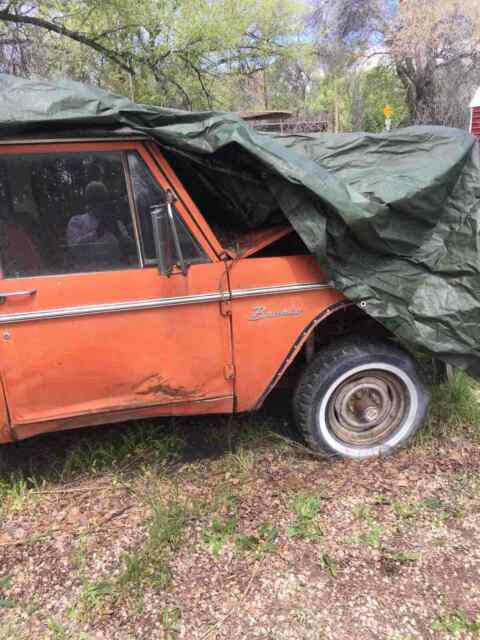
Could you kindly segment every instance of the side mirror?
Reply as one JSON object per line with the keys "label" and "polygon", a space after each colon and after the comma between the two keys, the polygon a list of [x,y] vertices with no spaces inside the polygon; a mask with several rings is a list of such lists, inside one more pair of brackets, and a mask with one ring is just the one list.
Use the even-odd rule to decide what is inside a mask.
{"label": "side mirror", "polygon": [[163,275],[168,277],[172,274],[173,268],[177,265],[179,266],[183,275],[187,275],[187,268],[184,260],[174,216],[173,209],[175,199],[172,192],[168,190],[165,204],[153,205],[150,209],[158,270]]}

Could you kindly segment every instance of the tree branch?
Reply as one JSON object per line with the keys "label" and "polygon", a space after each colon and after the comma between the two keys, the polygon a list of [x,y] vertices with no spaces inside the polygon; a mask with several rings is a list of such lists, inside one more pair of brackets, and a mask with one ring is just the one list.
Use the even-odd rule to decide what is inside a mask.
{"label": "tree branch", "polygon": [[5,22],[10,22],[18,25],[22,24],[35,26],[58,34],[66,37],[92,48],[116,64],[125,71],[134,77],[135,71],[132,65],[127,62],[118,54],[114,51],[100,44],[94,39],[75,31],[69,29],[62,25],[34,16],[23,15],[11,13],[7,9],[0,11],[0,21]]}

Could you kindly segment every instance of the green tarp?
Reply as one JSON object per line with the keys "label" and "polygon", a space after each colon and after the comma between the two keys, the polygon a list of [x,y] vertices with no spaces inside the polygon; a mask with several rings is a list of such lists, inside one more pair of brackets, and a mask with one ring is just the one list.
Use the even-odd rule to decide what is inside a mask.
{"label": "green tarp", "polygon": [[93,87],[67,82],[29,81],[0,74],[0,135],[76,133],[81,130],[130,128],[154,137],[172,158],[199,171],[195,187],[211,191],[212,202],[223,200],[223,226],[240,219],[251,228],[278,218],[278,212],[287,217],[310,250],[319,258],[338,288],[355,301],[366,301],[366,311],[410,345],[421,347],[480,376],[480,262],[479,258],[480,166],[479,146],[468,132],[438,127],[414,127],[377,135],[365,133],[270,136],[257,132],[234,114],[209,112],[189,113],[144,106]]}

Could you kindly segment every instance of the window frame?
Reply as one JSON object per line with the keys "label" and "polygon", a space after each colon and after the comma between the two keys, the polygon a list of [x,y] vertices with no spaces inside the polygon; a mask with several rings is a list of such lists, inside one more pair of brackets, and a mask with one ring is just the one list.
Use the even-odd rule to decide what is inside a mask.
{"label": "window frame", "polygon": [[[127,176],[128,187],[132,197],[132,204],[137,222],[139,235],[140,247],[142,254],[142,259],[145,267],[158,266],[157,258],[149,258],[146,253],[144,235],[141,228],[142,224],[135,197],[133,183],[128,155],[133,150],[126,150],[124,153]],[[186,261],[187,266],[197,264],[205,264],[211,261],[211,259],[200,242],[198,237],[187,224],[184,218],[177,209],[177,203],[175,203],[174,212],[183,224],[187,232],[192,237],[192,242],[198,246],[200,250],[204,254],[201,259]],[[150,174],[152,178],[161,188],[164,192],[170,187],[162,185],[153,173],[150,167],[143,156],[137,152],[140,161],[144,163],[146,169]]]}
{"label": "window frame", "polygon": [[[152,176],[163,190],[171,189],[177,197],[176,209],[186,228],[204,252],[209,261],[217,262],[226,254],[200,212],[175,174],[161,153],[157,145],[153,149],[145,144],[148,139],[134,140],[115,140],[89,141],[81,139],[77,141],[38,141],[27,140],[20,142],[1,142],[0,147],[0,156],[21,155],[103,152],[117,152],[121,154],[123,171],[125,176],[126,187],[135,236],[139,265],[133,269],[153,268],[156,262],[146,259],[143,247],[142,232],[133,194],[132,185],[127,156],[127,151],[135,151],[145,163]],[[74,272],[54,274],[41,274],[33,276],[20,276],[14,280],[37,278],[67,277],[105,272],[101,271]],[[13,280],[7,276],[0,269],[0,280]],[[203,264],[194,262],[191,264]]]}

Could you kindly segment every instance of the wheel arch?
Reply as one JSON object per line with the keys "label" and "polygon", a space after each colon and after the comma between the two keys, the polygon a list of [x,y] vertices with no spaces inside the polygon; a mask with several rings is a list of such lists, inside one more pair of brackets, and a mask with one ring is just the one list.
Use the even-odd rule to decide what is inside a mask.
{"label": "wheel arch", "polygon": [[260,409],[266,399],[277,386],[287,372],[304,356],[307,365],[318,348],[332,343],[335,339],[348,335],[375,335],[391,340],[394,336],[378,322],[369,316],[356,304],[347,300],[342,300],[325,308],[306,325],[296,339],[267,386],[255,404],[255,410]]}

